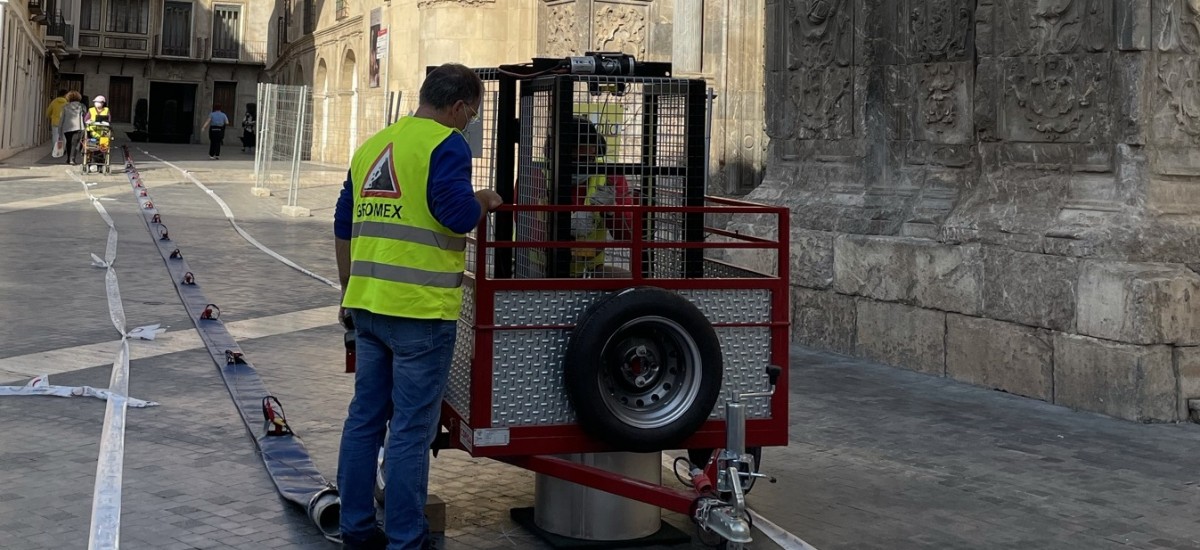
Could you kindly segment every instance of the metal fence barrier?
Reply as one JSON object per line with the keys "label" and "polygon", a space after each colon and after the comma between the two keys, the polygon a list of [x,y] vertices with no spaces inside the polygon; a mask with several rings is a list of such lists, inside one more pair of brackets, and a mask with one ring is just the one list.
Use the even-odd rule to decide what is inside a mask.
{"label": "metal fence barrier", "polygon": [[276,191],[288,190],[288,205],[295,208],[299,184],[303,145],[307,140],[305,134],[311,134],[311,89],[306,86],[294,86],[260,83],[257,90],[257,114],[255,152],[255,194],[268,195]]}
{"label": "metal fence barrier", "polygon": [[341,183],[354,151],[367,139],[401,116],[409,114],[416,108],[416,94],[386,93],[380,90],[368,90],[315,92],[312,87],[262,83],[258,85],[257,97],[258,107],[255,156],[255,194],[262,196],[287,192],[285,213],[307,216],[307,210],[300,206],[300,196],[305,188]]}

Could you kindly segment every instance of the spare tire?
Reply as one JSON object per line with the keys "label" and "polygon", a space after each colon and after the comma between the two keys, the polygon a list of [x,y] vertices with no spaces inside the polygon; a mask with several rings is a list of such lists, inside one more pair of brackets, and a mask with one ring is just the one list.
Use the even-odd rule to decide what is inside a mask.
{"label": "spare tire", "polygon": [[621,451],[646,452],[677,448],[709,418],[722,389],[723,361],[717,336],[704,314],[685,298],[660,288],[641,287],[623,290],[605,297],[587,309],[570,335],[564,359],[564,385],[580,425],[589,435]]}

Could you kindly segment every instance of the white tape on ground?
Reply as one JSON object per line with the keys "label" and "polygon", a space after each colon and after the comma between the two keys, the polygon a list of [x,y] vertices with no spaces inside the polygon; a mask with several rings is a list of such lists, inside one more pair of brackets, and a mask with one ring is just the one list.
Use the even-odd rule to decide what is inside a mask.
{"label": "white tape on ground", "polygon": [[121,337],[116,357],[112,364],[106,409],[100,441],[89,536],[89,550],[116,550],[119,544],[125,427],[128,402],[129,347],[127,338],[126,321],[114,265],[116,258],[117,234],[114,222],[98,198],[92,194],[87,183],[69,169],[68,174],[82,185],[86,194],[109,228],[105,254],[102,260],[92,253],[93,264],[105,268],[106,293],[111,321]]}
{"label": "white tape on ground", "polygon": [[[111,359],[113,342],[96,343],[44,351],[0,359],[0,382],[42,375],[52,375],[75,371],[106,364]],[[288,313],[229,322],[224,325],[237,341],[275,336],[324,327],[337,324],[338,306],[327,306]],[[131,343],[130,357],[132,361],[203,348],[204,344],[193,326],[156,335],[153,342],[137,340]],[[135,336],[136,328],[129,333]]]}
{"label": "white tape on ground", "polygon": [[[48,375],[41,375],[34,378],[24,386],[0,386],[0,396],[45,396],[68,397],[92,397],[104,400],[110,399],[113,395],[111,391],[90,386],[79,386],[75,387],[50,385]],[[132,398],[126,398],[127,407],[143,408],[160,405],[156,402]]]}
{"label": "white tape on ground", "polygon": [[340,291],[341,285],[330,280],[302,267],[262,244],[244,230],[236,223],[233,212],[228,206],[216,193],[201,182],[188,171],[174,164],[152,154],[144,149],[138,148],[142,153],[153,159],[180,172],[194,184],[200,188],[216,201],[237,233],[253,245],[277,260],[302,273],[320,281]]}

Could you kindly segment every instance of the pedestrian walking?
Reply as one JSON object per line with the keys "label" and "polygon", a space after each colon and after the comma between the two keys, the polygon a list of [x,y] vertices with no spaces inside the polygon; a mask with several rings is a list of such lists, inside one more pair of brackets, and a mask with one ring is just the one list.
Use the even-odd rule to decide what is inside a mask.
{"label": "pedestrian walking", "polygon": [[221,111],[222,107],[220,104],[214,104],[213,109],[201,130],[202,132],[207,128],[210,142],[209,153],[210,159],[219,159],[225,130],[229,123],[229,119],[227,115]]}
{"label": "pedestrian walking", "polygon": [[65,145],[63,139],[61,128],[61,121],[63,109],[68,102],[66,98],[67,91],[60,89],[56,97],[50,102],[45,111],[51,127],[52,141],[52,156],[56,158],[62,156]]}
{"label": "pedestrian walking", "polygon": [[243,153],[248,152],[252,153],[256,145],[255,133],[256,127],[256,106],[252,103],[246,104],[246,114],[243,120],[242,125],[243,131],[241,139],[243,145],[242,150]]}
{"label": "pedestrian walking", "polygon": [[[418,550],[428,542],[428,525],[423,514],[427,496],[430,446],[438,430],[439,411],[449,374],[456,337],[456,322],[462,305],[466,234],[503,201],[493,190],[472,191],[472,155],[462,131],[479,115],[483,85],[475,73],[461,64],[445,64],[429,73],[420,90],[418,110],[369,138],[353,155],[348,176],[335,209],[335,250],[343,294],[342,305],[356,332],[355,390],[342,433],[337,478],[341,501],[340,528],[346,550]],[[382,532],[377,528],[374,495],[377,455],[385,440],[385,519]]]}
{"label": "pedestrian walking", "polygon": [[65,149],[64,153],[66,164],[75,165],[82,155],[81,148],[81,141],[83,136],[85,111],[81,94],[73,90],[66,94],[67,102],[63,109],[61,117],[61,130],[64,136]]}

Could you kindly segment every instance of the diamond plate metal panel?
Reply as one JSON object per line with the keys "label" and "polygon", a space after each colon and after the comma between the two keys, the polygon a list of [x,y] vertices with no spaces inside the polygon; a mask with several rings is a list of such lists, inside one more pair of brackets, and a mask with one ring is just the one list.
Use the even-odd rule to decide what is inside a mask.
{"label": "diamond plate metal panel", "polygon": [[[510,330],[496,332],[494,349],[492,422],[494,427],[537,426],[575,423],[575,416],[563,388],[562,358],[566,348],[568,330]],[[729,327],[716,329],[724,357],[725,369],[722,396],[713,412],[712,418],[723,418],[724,403],[735,390],[743,393],[765,389],[767,385],[765,370],[770,361],[770,329],[766,327]],[[497,324],[507,326],[557,324],[572,324],[603,293],[570,291],[502,292],[496,298]],[[770,317],[770,290],[688,290],[680,293],[696,305],[714,323],[739,323],[768,322]],[[770,418],[769,399],[755,399],[747,404],[747,418]]]}
{"label": "diamond plate metal panel", "polygon": [[770,323],[771,313],[771,291],[764,289],[758,290],[683,290],[678,293],[690,301],[708,318],[710,323]]}
{"label": "diamond plate metal panel", "polygon": [[474,330],[473,326],[474,308],[474,290],[472,285],[463,285],[464,299],[459,321],[457,324],[455,348],[445,398],[449,403],[466,421],[470,422],[470,378],[471,366],[474,350]]}
{"label": "diamond plate metal panel", "polygon": [[[770,327],[728,327],[716,329],[721,346],[724,362],[723,389],[713,413],[713,418],[724,418],[726,402],[732,398],[733,391],[745,393],[769,390],[769,381],[765,371],[771,360],[770,339]],[[745,402],[747,414],[747,418],[770,418],[770,398],[754,398]]]}
{"label": "diamond plate metal panel", "polygon": [[[597,291],[515,291],[497,293],[495,299],[495,321],[497,326],[519,326],[573,324],[577,322],[585,310],[605,293]],[[711,323],[766,323],[770,321],[771,305],[771,292],[765,289],[757,290],[685,290],[678,292],[698,307]]]}
{"label": "diamond plate metal panel", "polygon": [[720,261],[706,260],[704,264],[704,274],[705,278],[767,278],[770,276]]}
{"label": "diamond plate metal panel", "polygon": [[498,292],[495,296],[495,325],[500,326],[519,326],[573,324],[577,322],[585,310],[605,293],[598,291],[579,291],[528,291]]}
{"label": "diamond plate metal panel", "polygon": [[492,417],[492,427],[503,427],[569,424],[575,422],[575,416],[564,389],[562,359],[567,343],[566,330],[518,330],[496,332],[494,342]]}

